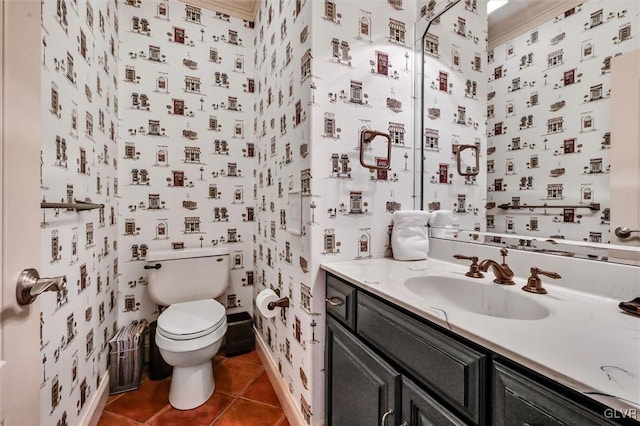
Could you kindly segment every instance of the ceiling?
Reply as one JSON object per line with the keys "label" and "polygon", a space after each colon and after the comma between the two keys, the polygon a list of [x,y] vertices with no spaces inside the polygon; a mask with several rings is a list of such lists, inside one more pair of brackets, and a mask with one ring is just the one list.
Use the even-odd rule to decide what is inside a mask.
{"label": "ceiling", "polygon": [[585,0],[511,0],[505,5],[499,8],[488,17],[488,40],[490,48],[508,41],[516,36],[532,29],[572,8],[581,5]]}
{"label": "ceiling", "polygon": [[[488,34],[489,48],[508,41],[516,36],[532,29],[544,22],[556,16],[573,7],[580,5],[585,0],[512,0],[488,16],[489,29]],[[192,5],[225,13],[231,16],[254,22],[261,0],[180,0]]]}
{"label": "ceiling", "polygon": [[191,5],[199,7],[213,10],[227,14],[234,17],[250,21],[254,21],[261,0],[187,0],[189,1],[180,0]]}

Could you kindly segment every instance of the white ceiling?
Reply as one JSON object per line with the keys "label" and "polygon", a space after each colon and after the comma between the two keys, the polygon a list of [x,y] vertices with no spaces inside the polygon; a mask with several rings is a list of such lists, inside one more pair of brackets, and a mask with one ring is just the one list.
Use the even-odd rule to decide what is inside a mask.
{"label": "white ceiling", "polygon": [[253,21],[257,12],[261,0],[184,0],[180,0],[189,4],[203,8],[219,11],[238,18]]}
{"label": "white ceiling", "polygon": [[[499,8],[488,17],[488,37],[490,46],[504,42],[515,36],[531,29],[545,21],[571,8],[580,5],[584,0],[510,0],[507,4]],[[260,4],[260,0],[180,0],[193,5],[208,9],[219,11],[238,18],[254,21]]]}
{"label": "white ceiling", "polygon": [[496,45],[508,41],[518,35],[531,30],[537,26],[570,9],[578,6],[585,1],[583,0],[511,0],[507,4],[493,12],[488,18],[488,39],[490,48]]}

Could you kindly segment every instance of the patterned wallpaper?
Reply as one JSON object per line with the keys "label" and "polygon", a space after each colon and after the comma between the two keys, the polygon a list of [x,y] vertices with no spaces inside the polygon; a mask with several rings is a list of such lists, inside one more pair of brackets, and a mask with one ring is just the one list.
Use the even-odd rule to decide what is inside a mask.
{"label": "patterned wallpaper", "polygon": [[314,300],[310,283],[311,267],[310,235],[306,225],[301,225],[301,201],[314,186],[309,173],[311,161],[310,108],[311,93],[310,84],[313,64],[310,52],[311,44],[311,14],[309,1],[263,1],[256,18],[252,49],[255,55],[257,88],[253,109],[255,113],[254,123],[257,145],[257,160],[254,184],[257,203],[257,226],[254,237],[253,258],[257,271],[257,284],[253,299],[263,288],[271,288],[290,299],[290,308],[280,310],[280,315],[267,320],[254,309],[256,328],[271,351],[271,356],[302,415],[310,421],[312,414],[316,415],[311,396],[315,386],[312,380],[311,348],[319,344],[322,325],[321,318],[313,316],[321,311]]}
{"label": "patterned wallpaper", "polygon": [[256,153],[253,126],[254,59],[252,41],[254,32],[252,23],[209,10],[197,8],[179,1],[143,1],[131,0],[122,5],[120,16],[121,63],[118,77],[121,124],[118,158],[121,165],[119,177],[121,197],[118,232],[120,270],[118,312],[122,324],[137,318],[156,319],[156,305],[148,298],[146,273],[143,268],[148,251],[226,245],[232,258],[231,283],[224,296],[219,299],[231,311],[252,310],[252,287],[255,278],[251,257],[254,222],[256,217],[253,184],[254,161]]}
{"label": "patterned wallpaper", "polygon": [[[157,307],[148,299],[143,262],[148,250],[228,244],[232,257],[232,282],[223,300],[229,311],[254,310],[251,301],[262,288],[271,287],[290,298],[293,305],[271,320],[256,314],[256,324],[301,414],[310,425],[324,420],[324,284],[318,266],[323,261],[389,256],[389,232],[393,210],[412,208],[413,92],[413,26],[419,9],[400,0],[352,1],[264,0],[254,24],[175,1],[128,0],[122,3],[78,4],[60,1],[69,12],[66,21],[58,19],[54,3],[45,2],[45,37],[68,38],[55,53],[44,49],[45,87],[57,83],[61,109],[45,110],[45,124],[67,141],[43,141],[43,192],[47,200],[67,199],[70,189],[76,198],[88,197],[106,205],[104,212],[46,214],[44,249],[50,258],[58,256],[46,272],[53,275],[59,270],[84,291],[70,291],[68,298],[43,311],[44,393],[52,395],[49,363],[75,365],[80,358],[78,379],[71,380],[70,368],[57,368],[61,403],[42,409],[60,421],[64,410],[77,416],[76,406],[95,390],[95,379],[104,371],[107,351],[73,349],[79,340],[91,342],[94,321],[101,323],[94,333],[112,332],[116,314],[122,324],[138,318],[155,319]],[[359,165],[358,137],[363,128],[392,134],[391,166],[389,171],[370,172]],[[382,140],[376,139],[365,149],[365,160],[382,165],[386,160]],[[76,75],[71,79],[66,76],[67,52],[74,57]],[[87,10],[93,13],[96,29],[83,27]],[[55,227],[61,242],[60,255],[51,247]],[[76,94],[83,78],[88,78],[84,97]],[[94,246],[77,246],[93,235]],[[46,329],[67,331],[60,346],[58,333]],[[74,385],[86,375],[90,386]],[[472,122],[459,128],[477,130]],[[107,36],[102,38],[101,15]],[[77,122],[84,126],[79,139]],[[465,40],[479,50],[473,38]],[[98,310],[97,320],[88,307]]]}
{"label": "patterned wallpaper", "polygon": [[[410,8],[404,9],[401,1],[274,1],[262,2],[256,23],[258,95],[256,100],[259,159],[257,167],[258,202],[257,259],[258,291],[270,286],[291,299],[292,306],[270,321],[258,314],[256,326],[271,349],[273,359],[307,423],[316,425],[324,419],[324,281],[319,271],[320,262],[388,255],[389,228],[393,210],[412,207],[412,84],[412,28],[416,12]],[[390,171],[372,173],[360,166],[358,144],[361,129],[392,131],[393,143]],[[375,139],[365,154],[369,162],[385,161],[386,152],[381,141]]]}
{"label": "patterned wallpaper", "polygon": [[489,89],[487,105],[489,145],[488,150],[488,207],[502,204],[587,206],[597,202],[599,208],[564,208],[505,210],[495,207],[487,210],[487,228],[496,232],[559,237],[596,242],[609,242],[609,150],[611,146],[609,108],[611,58],[637,48],[637,24],[640,5],[636,1],[613,2],[590,0],[521,35],[489,52]]}
{"label": "patterned wallpaper", "polygon": [[42,199],[51,202],[71,202],[75,199],[104,204],[104,208],[77,213],[66,209],[43,209],[41,276],[67,275],[67,291],[58,295],[49,294],[41,298],[41,354],[42,358],[41,419],[43,424],[69,425],[78,423],[85,414],[87,402],[93,397],[107,366],[108,340],[116,327],[118,262],[117,258],[118,162],[117,137],[118,120],[117,61],[119,47],[117,5],[115,1],[56,0],[42,2],[42,173]]}
{"label": "patterned wallpaper", "polygon": [[[487,91],[486,74],[486,40],[487,36],[486,1],[464,0],[443,15],[432,24],[424,41],[424,56],[425,60],[423,114],[424,172],[422,178],[424,189],[424,208],[431,211],[440,209],[453,211],[455,215],[454,223],[464,229],[484,230],[486,166],[486,95]],[[419,16],[429,19],[441,11],[448,2],[434,3],[418,2]],[[456,158],[459,149],[461,160],[460,169],[466,176],[460,175]],[[459,147],[466,145],[479,147],[477,152],[472,148]]]}

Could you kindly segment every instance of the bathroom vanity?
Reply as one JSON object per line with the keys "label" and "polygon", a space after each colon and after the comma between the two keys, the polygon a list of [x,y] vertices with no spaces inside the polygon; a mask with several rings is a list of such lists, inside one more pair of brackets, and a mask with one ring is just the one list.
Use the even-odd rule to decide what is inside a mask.
{"label": "bathroom vanity", "polygon": [[[464,276],[465,268],[442,261],[397,262],[391,259],[372,259],[323,264],[326,275],[327,336],[326,359],[326,425],[347,425],[580,425],[636,424],[640,411],[640,344],[640,319],[620,313],[613,300],[595,297],[547,284],[549,295],[534,295],[520,291],[524,281],[516,280],[516,286],[501,286],[491,283],[491,277],[472,279]],[[453,299],[448,300],[437,280],[452,289]],[[458,287],[469,290],[468,304]]]}

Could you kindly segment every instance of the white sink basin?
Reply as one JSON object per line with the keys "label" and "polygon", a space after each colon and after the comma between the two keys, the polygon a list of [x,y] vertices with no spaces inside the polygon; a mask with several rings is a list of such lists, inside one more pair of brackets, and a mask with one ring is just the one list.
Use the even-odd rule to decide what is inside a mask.
{"label": "white sink basin", "polygon": [[405,281],[405,287],[411,292],[423,300],[421,305],[426,308],[434,307],[451,308],[487,316],[517,320],[539,320],[547,317],[552,313],[549,309],[538,301],[531,299],[536,295],[529,295],[521,292],[512,287],[507,288],[498,284],[488,284],[472,280],[445,276],[437,276],[433,275],[410,278]]}

